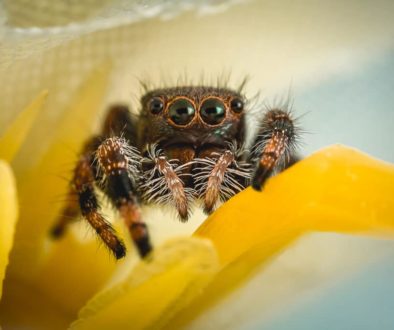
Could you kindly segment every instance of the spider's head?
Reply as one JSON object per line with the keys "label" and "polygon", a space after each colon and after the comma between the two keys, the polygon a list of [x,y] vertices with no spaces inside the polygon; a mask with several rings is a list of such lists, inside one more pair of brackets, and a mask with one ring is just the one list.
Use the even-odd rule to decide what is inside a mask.
{"label": "spider's head", "polygon": [[188,86],[155,90],[148,93],[142,98],[141,130],[140,135],[145,143],[158,143],[164,147],[176,144],[186,144],[197,148],[206,144],[222,146],[234,140],[242,143],[244,132],[244,97],[239,93],[225,88],[203,87],[192,87]]}

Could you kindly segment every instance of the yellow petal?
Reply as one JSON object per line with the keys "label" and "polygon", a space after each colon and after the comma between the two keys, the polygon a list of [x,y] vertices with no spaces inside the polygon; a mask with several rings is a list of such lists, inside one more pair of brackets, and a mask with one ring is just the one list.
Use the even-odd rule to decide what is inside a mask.
{"label": "yellow petal", "polygon": [[258,269],[264,266],[276,255],[302,234],[315,230],[351,233],[361,233],[386,237],[394,237],[394,166],[371,157],[356,150],[341,146],[330,146],[303,160],[283,173],[269,180],[263,192],[256,192],[251,189],[247,189],[233,198],[206,220],[202,226],[196,231],[195,235],[211,239],[215,245],[224,267],[205,290],[205,294],[200,296],[189,306],[171,321],[171,326],[175,328],[183,326],[223,298],[236,287],[240,285]]}
{"label": "yellow petal", "polygon": [[186,306],[190,301],[196,297],[212,278],[214,274],[218,271],[219,265],[215,250],[209,242],[195,238],[186,239],[179,239],[168,243],[155,251],[153,260],[149,262],[141,261],[129,276],[120,283],[107,291],[94,297],[81,312],[79,320],[72,325],[70,329],[104,329],[159,329],[177,312]]}
{"label": "yellow petal", "polygon": [[0,157],[10,162],[11,162],[23,143],[38,114],[39,114],[42,109],[47,97],[48,93],[47,91],[42,91],[18,116],[14,122],[8,128],[3,135],[0,140]]}
{"label": "yellow petal", "polygon": [[18,214],[17,197],[15,183],[11,168],[5,162],[0,160],[0,300],[2,296],[2,284],[5,274],[6,267],[8,263],[9,252],[10,252],[12,246],[14,235],[14,231]]}
{"label": "yellow petal", "polygon": [[195,234],[212,240],[217,248],[222,263],[228,263],[249,249],[277,233],[286,233],[290,230],[306,231],[313,230],[320,230],[342,232],[360,232],[386,235],[394,231],[394,166],[371,157],[352,148],[336,145],[324,149],[303,160],[281,174],[269,180],[262,193],[257,192],[249,188],[231,199],[216,212],[208,218]]}
{"label": "yellow petal", "polygon": [[[21,174],[17,181],[21,183],[18,191],[23,208],[21,208],[20,220],[17,227],[15,242],[15,248],[12,253],[12,262],[9,269],[18,276],[30,279],[34,275],[37,267],[41,267],[40,258],[45,251],[44,244],[48,237],[48,230],[62,206],[62,202],[55,202],[58,198],[64,199],[68,188],[69,181],[59,178],[59,176],[70,176],[72,172],[72,166],[83,143],[92,134],[92,130],[79,123],[93,123],[96,116],[106,90],[110,72],[110,66],[106,64],[93,72],[85,81],[74,98],[70,103],[70,107],[66,110],[57,127],[46,128],[38,127],[39,130],[46,129],[57,133],[53,141],[39,163],[31,167],[28,172]],[[26,274],[25,268],[30,269],[30,274]],[[32,146],[24,150],[34,150],[34,146]],[[70,167],[65,171],[65,165]]]}
{"label": "yellow petal", "polygon": [[[69,237],[52,245],[48,244],[48,231],[57,214],[59,214],[62,203],[54,201],[67,192],[69,181],[59,178],[60,175],[69,176],[71,171],[64,172],[65,163],[69,165],[71,170],[80,148],[86,139],[92,134],[92,130],[84,124],[94,123],[108,85],[112,65],[106,64],[95,70],[85,81],[75,97],[70,102],[70,108],[66,110],[57,127],[46,128],[38,126],[38,130],[48,130],[57,134],[53,142],[39,163],[34,165],[18,177],[20,202],[23,206],[16,231],[14,247],[11,253],[9,271],[5,283],[4,310],[10,306],[15,306],[23,296],[7,290],[7,281],[13,282],[18,281],[21,286],[28,287],[39,295],[47,297],[48,301],[57,302],[60,312],[74,319],[78,310],[103,284],[116,266],[105,249],[98,249],[97,244],[82,244]],[[45,317],[46,311],[43,304],[39,304],[36,308],[36,318]],[[86,282],[80,282],[75,290],[78,279],[78,272],[83,273],[82,279]],[[94,255],[93,259],[88,261],[86,251],[90,251],[90,256]],[[24,150],[34,150],[34,145],[22,148]],[[70,298],[64,298],[65,291],[71,294]],[[33,316],[27,313],[23,315],[26,319]],[[30,292],[26,291],[26,301]],[[5,319],[9,316],[5,314],[1,317]],[[89,276],[93,276],[94,280],[89,280]],[[62,269],[63,273],[58,276]]]}

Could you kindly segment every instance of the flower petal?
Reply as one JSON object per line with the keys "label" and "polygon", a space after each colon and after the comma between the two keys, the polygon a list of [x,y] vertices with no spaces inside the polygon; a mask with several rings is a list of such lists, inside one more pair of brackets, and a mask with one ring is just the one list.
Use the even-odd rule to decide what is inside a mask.
{"label": "flower petal", "polygon": [[[13,251],[11,269],[17,276],[30,279],[37,267],[41,267],[40,259],[45,251],[44,246],[47,240],[50,227],[63,203],[54,203],[55,199],[65,195],[69,182],[58,177],[60,175],[71,176],[71,171],[64,172],[64,164],[70,164],[70,170],[81,146],[91,133],[91,129],[86,129],[80,125],[76,125],[77,122],[88,123],[93,122],[106,90],[110,71],[110,66],[106,64],[93,72],[86,80],[74,98],[70,103],[70,107],[64,112],[64,116],[59,121],[58,126],[49,128],[39,127],[39,131],[46,130],[57,133],[52,143],[38,164],[30,168],[28,172],[21,174],[17,181],[23,182],[18,189],[20,199],[23,204],[15,239],[17,243]],[[26,268],[31,270],[31,274],[26,274]],[[28,150],[34,150],[35,146],[29,146]],[[34,225],[31,223],[35,220]]]}
{"label": "flower petal", "polygon": [[209,241],[193,238],[173,240],[155,251],[153,258],[150,262],[141,261],[129,276],[120,283],[93,298],[81,311],[79,320],[72,325],[71,329],[142,329],[156,329],[162,327],[175,313],[183,308],[198,295],[203,288],[207,285],[219,268],[219,264],[216,253]]}
{"label": "flower petal", "polygon": [[[90,128],[83,127],[80,123],[93,123],[107,88],[111,70],[111,65],[107,62],[91,73],[70,103],[70,107],[59,121],[59,125],[54,127],[38,127],[39,131],[56,132],[56,136],[40,162],[19,175],[18,182],[24,183],[19,186],[19,197],[23,205],[15,236],[15,243],[11,253],[10,263],[5,284],[5,292],[3,301],[4,309],[17,305],[20,300],[29,300],[29,290],[25,291],[25,297],[8,289],[7,283],[17,282],[21,286],[28,287],[39,296],[45,296],[48,300],[56,303],[60,312],[73,319],[80,308],[103,284],[116,267],[116,263],[109,261],[108,252],[104,249],[98,249],[96,240],[86,244],[73,238],[71,233],[65,239],[50,245],[48,231],[63,203],[54,203],[54,199],[66,192],[68,184],[67,180],[60,180],[57,174],[64,174],[64,164],[69,163],[71,167],[79,149],[87,137],[92,133]],[[42,303],[35,307],[35,315],[24,314],[25,321],[30,317],[35,319],[44,318],[47,311]],[[35,145],[23,149],[27,151],[35,150]],[[89,260],[86,251],[95,257]],[[8,315],[1,315],[4,320],[12,316]],[[70,297],[64,298],[65,292]]]}
{"label": "flower petal", "polygon": [[296,230],[304,232],[311,230],[319,230],[354,233],[359,232],[387,235],[387,230],[393,235],[394,225],[394,195],[392,191],[394,184],[394,166],[378,160],[349,147],[335,145],[322,150],[296,164],[281,174],[269,180],[262,193],[247,189],[230,200],[204,222],[194,235],[211,239],[217,248],[222,263],[227,264],[251,248],[263,242],[276,233],[286,233]]}
{"label": "flower petal", "polygon": [[211,239],[216,247],[224,267],[209,285],[203,294],[171,321],[171,326],[176,328],[184,325],[223,298],[236,287],[240,285],[260,268],[264,266],[278,253],[303,234],[314,230],[353,233],[362,233],[394,237],[394,195],[392,191],[394,184],[394,166],[371,157],[356,150],[342,146],[330,146],[316,153],[300,162],[281,174],[269,180],[262,193],[247,189],[230,200],[204,222],[194,235]]}
{"label": "flower petal", "polygon": [[42,91],[18,116],[14,122],[8,128],[0,140],[0,157],[10,162],[11,162],[23,143],[38,114],[39,114],[42,109],[44,105],[48,95],[48,91]]}
{"label": "flower petal", "polygon": [[2,296],[2,284],[5,274],[6,267],[8,262],[9,253],[13,244],[14,232],[18,214],[17,197],[15,182],[11,169],[8,164],[0,160],[0,300]]}

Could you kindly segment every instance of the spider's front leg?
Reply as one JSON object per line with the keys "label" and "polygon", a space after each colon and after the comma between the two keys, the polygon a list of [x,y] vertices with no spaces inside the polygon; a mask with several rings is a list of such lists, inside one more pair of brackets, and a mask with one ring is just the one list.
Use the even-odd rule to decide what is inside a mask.
{"label": "spider's front leg", "polygon": [[126,223],[141,256],[146,255],[152,250],[146,226],[142,220],[136,190],[136,178],[139,174],[136,165],[140,158],[138,152],[122,137],[104,138],[115,135],[124,136],[129,140],[135,142],[136,138],[135,124],[127,107],[117,105],[112,107],[106,117],[101,136],[94,137],[86,143],[74,171],[71,188],[68,194],[68,201],[51,231],[52,236],[57,238],[63,235],[68,225],[80,212],[95,230],[106,245],[114,254],[117,259],[122,258],[126,252],[125,246],[117,236],[114,230],[99,212],[100,208],[95,191],[95,185],[101,189],[110,199],[113,204],[120,212]]}
{"label": "spider's front leg", "polygon": [[136,176],[139,172],[140,158],[138,151],[134,148],[130,146],[126,139],[119,137],[112,137],[105,140],[98,148],[96,154],[99,170],[99,176],[103,177],[102,181],[99,186],[109,198],[114,206],[117,208],[124,220],[141,257],[145,257],[152,249],[146,224],[142,221],[137,190],[137,180]]}
{"label": "spider's front leg", "polygon": [[[72,180],[72,186],[69,193],[71,199],[65,207],[63,213],[58,219],[51,231],[52,235],[56,238],[62,236],[68,224],[80,211],[82,215],[88,222],[100,237],[105,244],[114,254],[117,259],[124,257],[126,249],[122,241],[117,236],[112,226],[108,223],[100,212],[100,206],[95,192],[94,183],[96,179],[94,168],[92,165],[93,156],[92,152],[99,143],[99,137],[94,137],[86,144],[74,170],[74,174]],[[74,195],[78,195],[76,199]]]}
{"label": "spider's front leg", "polygon": [[277,170],[282,170],[294,164],[298,159],[295,153],[295,149],[298,137],[298,130],[289,112],[278,109],[272,109],[267,112],[263,118],[256,137],[252,146],[250,158],[251,163],[256,164],[256,169],[253,176],[252,183],[253,188],[260,191],[269,177]]}

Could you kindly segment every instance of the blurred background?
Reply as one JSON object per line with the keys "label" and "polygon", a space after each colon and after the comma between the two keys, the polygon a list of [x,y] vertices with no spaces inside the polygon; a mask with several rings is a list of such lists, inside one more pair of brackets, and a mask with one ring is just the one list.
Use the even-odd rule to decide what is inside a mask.
{"label": "blurred background", "polygon": [[[230,86],[237,87],[244,77],[250,77],[245,92],[250,98],[259,93],[261,102],[276,104],[291,94],[295,114],[301,116],[301,125],[308,133],[304,135],[301,153],[307,155],[324,146],[335,143],[346,144],[389,162],[394,162],[394,25],[393,21],[394,1],[253,1],[231,0],[145,1],[105,0],[95,1],[3,0],[0,4],[0,79],[2,83],[0,95],[0,135],[26,105],[43,89],[49,89],[48,103],[28,138],[35,150],[27,149],[13,162],[14,170],[22,172],[30,164],[35,164],[46,149],[54,132],[41,129],[59,121],[68,104],[90,72],[108,62],[112,65],[111,80],[95,122],[77,122],[80,126],[92,131],[97,130],[109,103],[126,102],[136,113],[141,92],[140,80],[156,87],[185,81],[196,84],[202,81],[209,84],[228,77]],[[250,283],[189,326],[194,329],[368,329],[394,329],[394,244],[390,242],[328,234],[311,234],[274,261],[266,272],[257,275]],[[165,224],[151,223],[156,240],[163,240],[175,234],[192,232],[204,218],[198,212],[186,227],[172,220]],[[260,103],[253,109],[258,112]]]}

